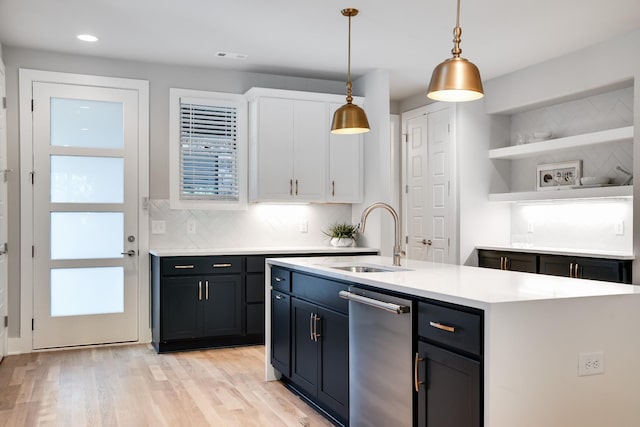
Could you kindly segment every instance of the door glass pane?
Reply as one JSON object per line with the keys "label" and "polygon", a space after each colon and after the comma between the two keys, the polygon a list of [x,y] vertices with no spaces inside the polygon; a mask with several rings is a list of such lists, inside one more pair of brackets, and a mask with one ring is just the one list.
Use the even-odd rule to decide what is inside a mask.
{"label": "door glass pane", "polygon": [[88,259],[111,258],[122,258],[124,227],[124,214],[120,212],[51,212],[51,259],[55,260],[64,259]]}
{"label": "door glass pane", "polygon": [[56,203],[124,203],[124,158],[76,156],[51,156],[51,202]]}
{"label": "door glass pane", "polygon": [[124,312],[124,274],[123,267],[102,267],[100,268],[79,268],[51,269],[51,317],[116,313]]}
{"label": "door glass pane", "polygon": [[123,147],[123,103],[59,98],[51,98],[51,146],[103,148],[115,149]]}

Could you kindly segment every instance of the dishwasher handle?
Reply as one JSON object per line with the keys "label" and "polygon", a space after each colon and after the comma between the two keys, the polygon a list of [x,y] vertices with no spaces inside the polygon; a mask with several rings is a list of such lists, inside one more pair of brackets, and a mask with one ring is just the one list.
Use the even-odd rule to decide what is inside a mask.
{"label": "dishwasher handle", "polygon": [[404,314],[410,312],[410,307],[387,302],[363,296],[350,292],[342,290],[338,293],[340,298],[355,302],[364,304],[396,314]]}

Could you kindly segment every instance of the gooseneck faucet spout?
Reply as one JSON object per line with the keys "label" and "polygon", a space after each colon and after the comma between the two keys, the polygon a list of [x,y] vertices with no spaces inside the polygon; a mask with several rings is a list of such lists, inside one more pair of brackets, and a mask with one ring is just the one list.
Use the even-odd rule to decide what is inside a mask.
{"label": "gooseneck faucet spout", "polygon": [[361,231],[364,235],[366,220],[370,212],[377,208],[382,208],[388,211],[392,216],[394,220],[395,228],[394,242],[393,253],[393,266],[400,266],[400,260],[402,252],[400,245],[400,229],[399,218],[397,213],[393,207],[386,203],[380,202],[376,202],[366,208],[363,212],[361,218]]}

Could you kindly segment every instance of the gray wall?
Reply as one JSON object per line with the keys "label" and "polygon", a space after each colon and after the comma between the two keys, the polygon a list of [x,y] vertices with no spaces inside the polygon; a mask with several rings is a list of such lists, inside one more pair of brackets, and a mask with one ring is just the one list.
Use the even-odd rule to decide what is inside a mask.
{"label": "gray wall", "polygon": [[[260,74],[226,70],[120,60],[76,55],[4,46],[2,52],[6,69],[7,97],[8,158],[9,168],[15,171],[19,169],[18,68],[24,68],[51,71],[148,80],[150,84],[150,198],[155,199],[169,199],[169,180],[168,176],[169,160],[168,120],[169,114],[169,88],[173,87],[234,93],[243,93],[251,87],[262,87],[341,94],[345,91],[345,82]],[[20,336],[20,258],[20,190],[17,173],[10,178],[8,199],[9,211],[8,219],[9,227],[8,243],[11,248],[8,261],[9,274],[8,305],[10,322],[9,337]],[[356,86],[354,93],[359,94]]]}

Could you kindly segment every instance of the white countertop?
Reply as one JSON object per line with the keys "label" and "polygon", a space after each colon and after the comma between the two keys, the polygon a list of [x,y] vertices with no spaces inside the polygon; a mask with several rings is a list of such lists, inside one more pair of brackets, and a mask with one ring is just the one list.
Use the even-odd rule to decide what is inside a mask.
{"label": "white countertop", "polygon": [[330,254],[334,253],[338,254],[345,253],[359,253],[364,252],[377,253],[380,251],[374,248],[354,247],[311,246],[305,247],[295,246],[297,247],[283,247],[278,247],[224,248],[194,249],[153,249],[149,251],[150,254],[161,257],[180,256],[196,256],[219,255],[258,255],[297,254],[322,253]]}
{"label": "white countertop", "polygon": [[392,259],[388,257],[372,256],[343,256],[337,257],[294,258],[269,258],[267,263],[325,276],[330,278],[358,283],[382,289],[484,309],[488,308],[493,304],[503,303],[634,294],[640,294],[640,287],[614,283],[499,270],[466,266],[446,265],[402,259],[402,267],[410,270],[401,271],[366,273],[356,273],[335,269],[329,266],[360,265],[377,265],[392,266]]}
{"label": "white countertop", "polygon": [[545,254],[556,255],[575,256],[595,258],[599,258],[623,260],[634,260],[635,256],[632,252],[624,251],[591,250],[585,249],[554,248],[544,247],[518,247],[510,245],[477,245],[476,249],[492,250],[516,252]]}

